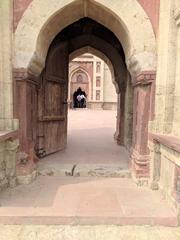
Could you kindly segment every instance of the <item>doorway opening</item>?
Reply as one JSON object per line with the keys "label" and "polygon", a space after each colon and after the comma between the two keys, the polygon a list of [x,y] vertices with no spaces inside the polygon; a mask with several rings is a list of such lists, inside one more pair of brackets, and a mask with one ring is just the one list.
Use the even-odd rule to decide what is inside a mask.
{"label": "doorway opening", "polygon": [[[68,4],[59,3],[59,10],[52,9],[47,13],[45,18],[40,20],[36,33],[32,38],[32,42],[27,51],[26,57],[22,64],[21,51],[22,42],[20,39],[22,28],[17,29],[16,40],[16,49],[15,64],[16,68],[28,65],[28,77],[33,81],[27,81],[25,90],[27,94],[24,96],[29,107],[33,111],[26,111],[26,121],[19,110],[26,107],[18,100],[18,112],[17,116],[20,120],[21,131],[20,132],[21,150],[30,153],[30,146],[34,147],[36,152],[39,157],[44,157],[52,153],[65,149],[67,144],[68,78],[68,69],[69,57],[78,50],[85,48],[92,48],[106,56],[112,64],[114,71],[114,81],[118,97],[117,108],[117,120],[115,138],[118,144],[132,150],[131,158],[134,172],[143,177],[148,176],[149,170],[149,162],[150,156],[148,146],[148,124],[149,118],[153,109],[150,105],[153,97],[153,91],[152,82],[154,78],[155,68],[155,42],[152,27],[143,10],[135,1],[133,7],[134,16],[138,13],[138,19],[130,18],[127,11],[118,11],[113,7],[105,2],[102,4],[96,1],[88,1],[72,1]],[[23,82],[19,82],[17,87],[20,91]],[[127,6],[121,5],[122,10]],[[133,24],[135,19],[138,24]],[[100,94],[97,91],[97,98]],[[28,14],[25,18],[29,19]]]}
{"label": "doorway opening", "polygon": [[[93,109],[112,110],[117,110],[117,95],[116,90],[113,83],[113,79],[112,75],[114,74],[106,62],[102,59],[96,56],[91,53],[92,52],[96,53],[95,49],[85,48],[86,49],[81,49],[77,51],[72,55],[70,56],[69,71],[69,76],[68,103],[70,109],[83,108]],[[82,104],[78,105],[78,97]],[[82,52],[88,50],[89,52],[82,54]],[[77,56],[78,52],[80,52],[81,56]],[[83,102],[81,99],[81,93],[83,96]],[[108,59],[104,56],[105,60]]]}
{"label": "doorway opening", "polygon": [[[118,175],[124,174],[128,176],[130,175],[129,169],[130,167],[130,158],[128,150],[123,146],[118,146],[114,138],[116,132],[118,101],[118,96],[114,83],[114,70],[112,64],[105,55],[90,47],[86,47],[78,50],[69,56],[68,108],[68,119],[67,144],[66,148],[62,151],[55,153],[44,158],[39,165],[39,169],[40,173],[47,169],[56,169],[53,166],[63,169],[66,164],[65,170],[66,168],[71,166],[75,175],[79,174],[88,175],[88,170],[92,174],[98,175],[97,169],[100,169],[100,173],[105,172],[113,176],[113,174]],[[86,98],[86,108],[82,108],[74,103],[74,93],[78,91],[80,87]]]}
{"label": "doorway opening", "polygon": [[[107,108],[108,102],[106,105],[105,98],[112,93],[113,85],[106,86],[104,76],[101,75],[105,70],[103,63],[99,58],[95,58],[92,70],[90,66],[91,62],[90,60],[88,64],[87,58],[84,63],[79,60],[79,66],[73,70],[68,81],[69,75],[68,69],[69,59],[70,58],[72,66],[72,60],[77,59],[80,50],[82,52],[84,51],[89,52],[94,49],[94,53],[106,61],[109,65],[108,69],[111,80],[106,82],[113,82],[115,86],[119,99],[117,108],[119,113],[115,135],[119,144],[124,145],[125,139],[124,134],[126,133],[125,128],[132,127],[132,118],[129,122],[131,125],[125,126],[125,109],[130,109],[129,105],[133,103],[129,102],[127,107],[125,107],[125,103],[127,84],[129,75],[126,66],[124,53],[121,45],[119,41],[113,33],[100,24],[93,20],[88,18],[83,18],[78,21],[68,26],[57,35],[51,44],[48,53],[44,70],[41,76],[42,84],[38,94],[39,102],[39,112],[45,115],[41,121],[39,121],[39,129],[43,129],[44,132],[42,141],[38,141],[41,145],[40,150],[41,157],[65,148],[67,143],[67,128],[68,94],[71,102],[70,105],[76,108],[78,100],[77,98],[83,95],[89,108]],[[76,87],[81,88],[79,87],[85,88],[82,95],[77,95]],[[76,99],[73,98],[76,92]],[[86,70],[85,65],[89,65]],[[37,150],[38,152],[38,143],[37,141]],[[132,114],[132,106],[131,108],[131,116]]]}
{"label": "doorway opening", "polygon": [[[48,115],[56,115],[59,111],[63,111],[57,120],[47,116],[45,123],[39,123],[47,125],[45,129],[46,137],[42,140],[46,143],[43,157],[60,150],[65,152],[56,154],[60,161],[73,164],[76,165],[80,163],[87,164],[117,164],[120,169],[129,169],[129,155],[127,150],[130,149],[132,142],[132,100],[126,93],[131,94],[127,90],[128,86],[129,74],[126,66],[124,53],[121,44],[113,33],[97,22],[89,18],[83,18],[78,21],[70,25],[57,35],[51,44],[47,57],[43,79],[45,83],[41,85],[46,89],[40,89],[40,99],[47,99],[45,109],[48,109]],[[68,143],[68,133],[67,129],[68,123],[68,107],[75,109],[89,109],[88,111],[78,112],[69,111],[70,140]],[[45,159],[52,162],[53,155]],[[114,142],[114,136],[117,142],[121,147]],[[124,120],[127,114],[127,121]],[[82,105],[82,95],[84,101]],[[106,113],[102,111],[106,109]],[[77,129],[74,124],[76,122]],[[125,150],[125,143],[127,145]]]}

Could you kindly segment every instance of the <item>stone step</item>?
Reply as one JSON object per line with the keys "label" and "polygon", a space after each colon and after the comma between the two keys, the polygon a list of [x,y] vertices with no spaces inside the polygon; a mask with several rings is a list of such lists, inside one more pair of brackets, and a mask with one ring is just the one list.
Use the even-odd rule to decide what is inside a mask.
{"label": "stone step", "polygon": [[2,239],[19,240],[19,239],[24,240],[30,239],[33,240],[65,240],[93,240],[91,239],[98,240],[116,240],[121,239],[130,240],[134,239],[143,240],[160,240],[165,239],[172,240],[176,240],[180,239],[180,228],[157,227],[141,226],[110,226],[106,225],[100,226],[58,226],[56,225],[48,226],[22,225],[5,225],[7,226],[2,225],[0,228],[0,235]]}
{"label": "stone step", "polygon": [[59,225],[131,225],[170,226],[178,226],[179,221],[177,211],[168,204],[160,191],[152,191],[151,189],[143,187],[137,187],[130,178],[72,177],[46,176],[39,176],[32,184],[26,185],[20,185],[15,188],[7,190],[1,193],[0,204],[0,225],[4,224]]}
{"label": "stone step", "polygon": [[45,164],[44,165],[42,161],[38,166],[38,175],[47,176],[59,176],[63,177],[64,176],[85,177],[103,177],[124,178],[129,178],[131,177],[131,173],[129,169],[124,169],[120,166],[117,164],[76,164],[78,165],[72,164],[49,164],[51,163]]}
{"label": "stone step", "polygon": [[114,217],[96,216],[50,216],[43,215],[45,216],[0,216],[0,226],[4,224],[7,225],[29,225],[52,225],[81,226],[89,225],[93,226],[97,225],[102,226],[102,225],[125,226],[155,226],[174,227],[178,227],[179,223],[177,217],[173,216],[174,217],[154,217],[144,216],[138,217],[140,216],[132,217],[117,217],[119,216]]}

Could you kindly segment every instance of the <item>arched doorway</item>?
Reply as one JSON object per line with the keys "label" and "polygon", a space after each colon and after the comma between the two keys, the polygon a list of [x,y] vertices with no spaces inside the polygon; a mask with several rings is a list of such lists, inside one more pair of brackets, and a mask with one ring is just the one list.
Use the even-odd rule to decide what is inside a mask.
{"label": "arched doorway", "polygon": [[79,67],[70,72],[69,81],[69,93],[68,100],[69,98],[71,108],[72,108],[74,103],[73,102],[73,96],[75,92],[76,92],[78,88],[81,88],[82,91],[85,92],[87,99],[88,100],[91,95],[91,80],[89,75],[83,68]]}
{"label": "arched doorway", "polygon": [[[28,124],[23,125],[21,114],[17,111],[21,126],[21,137],[23,143],[27,140],[34,142],[38,151],[47,154],[64,148],[66,144],[67,108],[67,67],[69,54],[83,47],[90,46],[105,54],[112,62],[114,69],[115,80],[118,86],[119,96],[117,131],[116,136],[120,144],[124,145],[125,120],[128,96],[126,97],[127,82],[130,81],[133,86],[133,126],[132,157],[132,165],[136,176],[141,177],[147,177],[149,169],[149,150],[147,145],[148,139],[148,122],[152,115],[150,102],[152,102],[153,95],[152,91],[156,65],[155,60],[155,41],[152,27],[142,7],[134,0],[133,13],[131,18],[126,10],[131,1],[127,1],[116,8],[116,0],[113,4],[106,1],[100,3],[97,1],[70,1],[70,4],[58,3],[52,6],[49,11],[44,13],[43,18],[39,18],[33,35],[30,40],[31,43],[27,49],[27,55],[23,51],[23,56],[26,56],[22,58],[22,50],[25,43],[20,40],[22,33],[25,33],[28,38],[30,31],[30,26],[26,24],[26,29],[23,29],[23,21],[27,22],[31,17],[32,8],[36,7],[32,2],[31,11],[24,15],[24,18],[17,29],[15,40],[16,44],[15,59],[15,66],[17,73],[20,68],[27,72],[29,77],[32,81],[27,84],[32,95],[30,100],[27,93],[24,96],[32,107],[36,103],[37,98],[36,91],[36,82],[40,89],[38,95],[40,98],[37,114],[39,121],[32,122],[37,117],[27,110],[28,119]],[[22,144],[22,149],[27,147],[29,144]],[[133,18],[137,13],[139,17],[137,19]],[[61,68],[58,68],[59,64],[59,58],[61,62]],[[57,102],[62,103],[57,106]],[[55,11],[58,7],[59,11]],[[71,12],[75,12],[72,16]]]}

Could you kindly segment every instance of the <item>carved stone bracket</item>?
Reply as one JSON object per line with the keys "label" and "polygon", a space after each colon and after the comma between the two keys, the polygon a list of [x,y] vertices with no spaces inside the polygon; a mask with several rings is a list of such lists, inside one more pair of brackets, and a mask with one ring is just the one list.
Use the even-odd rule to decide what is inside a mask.
{"label": "carved stone bracket", "polygon": [[155,72],[156,70],[157,62],[157,58],[155,53],[151,52],[142,52],[134,55],[126,61],[127,67],[131,75],[132,79],[138,78],[136,77],[140,75],[144,72]]}
{"label": "carved stone bracket", "polygon": [[177,27],[180,27],[180,9],[179,9],[175,12],[174,16],[176,23]]}
{"label": "carved stone bracket", "polygon": [[156,77],[156,72],[154,71],[144,71],[142,72],[132,79],[132,83],[134,87],[138,85],[146,85],[151,84],[155,81]]}
{"label": "carved stone bracket", "polygon": [[18,81],[26,81],[30,83],[38,85],[38,78],[34,75],[27,71],[29,70],[23,68],[19,68],[17,69],[13,69],[13,77],[15,82]]}

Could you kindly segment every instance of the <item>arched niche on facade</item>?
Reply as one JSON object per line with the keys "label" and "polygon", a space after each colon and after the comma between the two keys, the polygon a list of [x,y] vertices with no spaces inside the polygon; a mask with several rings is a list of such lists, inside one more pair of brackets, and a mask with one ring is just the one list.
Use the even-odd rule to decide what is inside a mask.
{"label": "arched niche on facade", "polygon": [[75,68],[70,70],[69,75],[69,81],[68,86],[69,84],[68,95],[68,99],[71,100],[72,100],[72,96],[74,91],[77,90],[78,87],[81,87],[82,90],[86,92],[88,99],[91,95],[92,90],[92,86],[91,79],[87,71],[82,67],[75,67]]}

